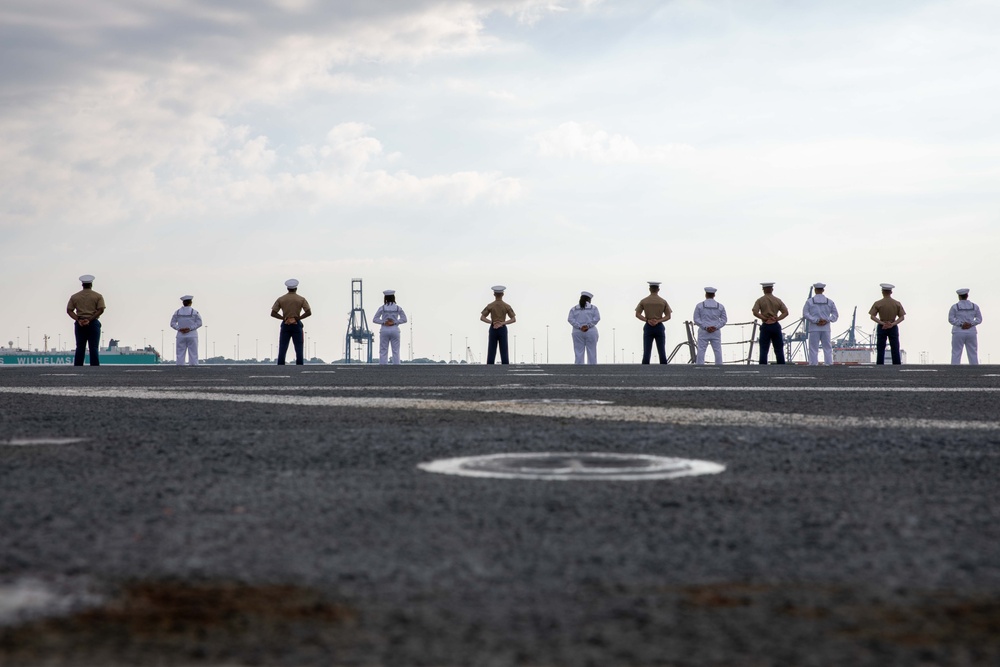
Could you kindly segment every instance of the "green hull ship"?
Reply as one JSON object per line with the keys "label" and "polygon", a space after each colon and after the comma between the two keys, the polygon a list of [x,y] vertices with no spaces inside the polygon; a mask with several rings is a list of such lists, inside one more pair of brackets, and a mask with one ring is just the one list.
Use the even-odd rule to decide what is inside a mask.
{"label": "green hull ship", "polygon": [[[0,366],[55,365],[73,365],[75,356],[74,351],[33,351],[9,348],[0,348]],[[159,354],[154,348],[150,347],[140,350],[115,345],[99,350],[99,360],[101,365],[151,365],[160,363],[161,359]],[[88,352],[84,361],[85,366],[90,364],[90,356]]]}

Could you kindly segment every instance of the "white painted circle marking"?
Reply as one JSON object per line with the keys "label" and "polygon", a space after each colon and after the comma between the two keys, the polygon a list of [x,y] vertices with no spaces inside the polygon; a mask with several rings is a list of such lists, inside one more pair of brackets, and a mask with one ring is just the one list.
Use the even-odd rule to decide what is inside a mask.
{"label": "white painted circle marking", "polygon": [[707,461],[637,454],[587,453],[546,453],[501,454],[445,459],[418,464],[418,468],[428,472],[480,478],[567,481],[636,481],[674,479],[682,477],[722,473],[726,466]]}
{"label": "white painted circle marking", "polygon": [[99,604],[102,600],[96,595],[89,592],[85,581],[61,581],[53,585],[34,578],[24,578],[16,581],[0,583],[0,626],[12,625],[31,619],[66,615],[76,610]]}

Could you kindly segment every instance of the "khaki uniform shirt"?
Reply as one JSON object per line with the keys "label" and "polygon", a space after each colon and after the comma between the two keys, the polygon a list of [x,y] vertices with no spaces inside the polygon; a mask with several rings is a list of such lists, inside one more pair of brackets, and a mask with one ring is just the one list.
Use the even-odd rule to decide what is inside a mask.
{"label": "khaki uniform shirt", "polygon": [[661,297],[657,294],[651,294],[639,302],[636,308],[636,315],[642,314],[646,319],[661,319],[672,312],[666,300]]}
{"label": "khaki uniform shirt", "polygon": [[505,322],[508,315],[514,319],[516,316],[513,310],[507,303],[494,301],[486,306],[481,313],[482,316],[490,316],[492,322]]}
{"label": "khaki uniform shirt", "polygon": [[874,303],[869,312],[869,315],[876,316],[878,320],[885,322],[893,322],[900,317],[906,314],[901,303],[890,297],[885,297]]}
{"label": "khaki uniform shirt", "polygon": [[272,307],[272,311],[281,313],[282,317],[286,319],[290,317],[299,318],[303,312],[311,309],[307,300],[296,293],[289,292],[277,299]]}
{"label": "khaki uniform shirt", "polygon": [[92,320],[96,318],[99,310],[105,308],[105,302],[103,296],[92,289],[84,289],[72,295],[69,300],[66,310],[73,310],[79,319],[87,319]]}
{"label": "khaki uniform shirt", "polygon": [[782,300],[772,294],[765,294],[756,301],[753,308],[753,313],[761,319],[766,321],[768,319],[777,319],[779,311],[786,314],[789,312]]}

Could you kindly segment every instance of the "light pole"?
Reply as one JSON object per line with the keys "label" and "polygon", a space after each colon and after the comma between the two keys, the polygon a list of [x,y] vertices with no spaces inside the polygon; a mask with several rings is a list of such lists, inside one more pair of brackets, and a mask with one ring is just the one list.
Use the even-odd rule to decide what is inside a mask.
{"label": "light pole", "polygon": [[613,352],[613,364],[616,363],[616,355],[615,357],[616,349],[616,345],[615,328],[613,328],[613,344],[612,348]]}
{"label": "light pole", "polygon": [[546,364],[550,363],[549,362],[549,326],[547,323],[546,328]]}
{"label": "light pole", "polygon": [[449,364],[453,362],[453,334],[449,333]]}
{"label": "light pole", "polygon": [[27,326],[27,346],[29,350],[31,349],[30,342],[30,326]]}
{"label": "light pole", "polygon": [[236,350],[236,361],[240,361],[239,348],[239,341],[240,335],[241,334],[237,333]]}
{"label": "light pole", "polygon": [[536,338],[532,337],[532,364],[535,364],[537,360],[536,361],[535,344],[535,339]]}

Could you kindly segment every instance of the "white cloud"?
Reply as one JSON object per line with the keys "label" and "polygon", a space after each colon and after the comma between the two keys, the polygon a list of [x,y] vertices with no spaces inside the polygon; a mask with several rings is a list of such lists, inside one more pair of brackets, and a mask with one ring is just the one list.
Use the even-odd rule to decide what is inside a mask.
{"label": "white cloud", "polygon": [[554,129],[539,133],[535,137],[538,154],[543,157],[563,158],[583,160],[601,164],[665,164],[675,160],[677,156],[689,153],[692,148],[682,145],[664,145],[640,146],[628,136],[616,133],[612,134],[595,125],[570,121],[563,123]]}

